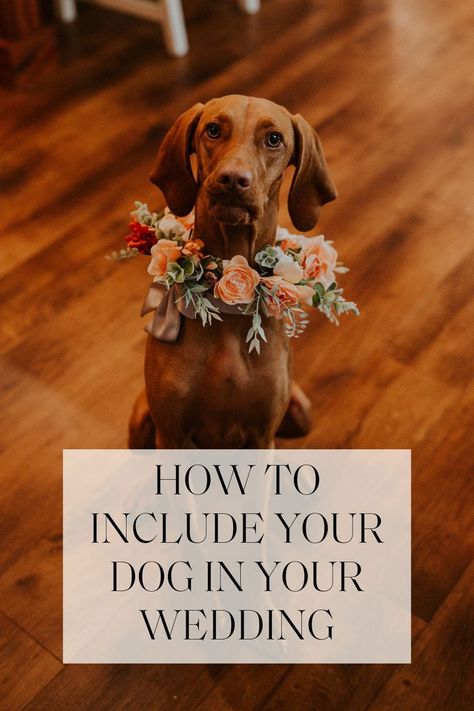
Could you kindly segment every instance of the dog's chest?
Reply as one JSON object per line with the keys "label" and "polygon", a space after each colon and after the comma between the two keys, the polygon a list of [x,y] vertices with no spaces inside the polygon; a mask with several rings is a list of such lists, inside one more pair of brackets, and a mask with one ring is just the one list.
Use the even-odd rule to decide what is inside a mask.
{"label": "dog's chest", "polygon": [[199,376],[204,387],[194,389],[194,400],[207,410],[211,404],[215,416],[237,419],[244,422],[271,418],[272,414],[287,398],[289,390],[288,353],[286,341],[281,344],[275,342],[275,338],[269,337],[269,344],[262,344],[261,354],[253,353],[249,354],[241,334],[235,331],[218,340],[206,352],[206,358],[201,362]]}
{"label": "dog's chest", "polygon": [[288,404],[290,387],[288,343],[286,337],[277,331],[268,331],[268,344],[263,343],[260,355],[255,352],[249,354],[245,342],[245,334],[249,326],[247,318],[237,317],[233,325],[218,324],[205,330],[198,322],[185,322],[182,342],[178,344],[165,344],[149,339],[146,367],[148,397],[154,420],[163,428],[191,438],[195,445],[202,447],[248,446],[248,442],[254,442],[254,446],[260,446],[261,439],[277,427]]}

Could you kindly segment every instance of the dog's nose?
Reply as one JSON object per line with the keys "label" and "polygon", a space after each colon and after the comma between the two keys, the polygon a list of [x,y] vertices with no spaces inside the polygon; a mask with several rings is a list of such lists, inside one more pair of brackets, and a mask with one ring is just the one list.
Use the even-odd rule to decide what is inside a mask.
{"label": "dog's nose", "polygon": [[242,169],[236,170],[225,169],[220,172],[217,177],[217,181],[221,186],[227,190],[239,193],[245,192],[252,185],[252,176],[250,171]]}

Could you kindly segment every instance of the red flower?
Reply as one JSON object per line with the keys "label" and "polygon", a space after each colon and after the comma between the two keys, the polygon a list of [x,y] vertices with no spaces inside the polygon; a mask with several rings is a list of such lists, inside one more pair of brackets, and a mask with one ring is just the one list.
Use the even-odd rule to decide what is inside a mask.
{"label": "red flower", "polygon": [[156,244],[157,240],[155,233],[153,229],[136,221],[133,221],[128,225],[132,233],[124,237],[129,247],[137,249],[142,254],[149,255],[151,252],[151,248]]}

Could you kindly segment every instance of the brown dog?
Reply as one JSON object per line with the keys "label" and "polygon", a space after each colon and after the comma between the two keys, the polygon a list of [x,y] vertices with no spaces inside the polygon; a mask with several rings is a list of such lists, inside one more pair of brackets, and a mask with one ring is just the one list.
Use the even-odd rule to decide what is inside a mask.
{"label": "brown dog", "polygon": [[[278,198],[284,171],[290,164],[296,167],[287,204],[291,218],[297,230],[308,231],[318,222],[320,206],[338,196],[329,175],[320,142],[315,131],[300,115],[293,116],[284,108],[264,99],[232,95],[195,105],[179,117],[163,139],[151,179],[162,191],[172,212],[183,217],[195,208],[195,237],[204,240],[207,253],[227,259],[240,253],[252,264],[255,254],[264,246],[275,242],[278,213]],[[223,321],[204,328],[200,321],[183,318],[180,333],[175,343],[165,343],[149,337],[145,365],[146,391],[138,399],[131,418],[129,443],[132,448],[272,448],[275,435],[296,436],[307,432],[310,424],[310,404],[302,391],[292,382],[290,348],[280,320],[270,318],[264,323],[268,344],[263,346],[261,355],[248,353],[245,338],[249,325],[248,318],[238,315],[226,315]],[[189,160],[192,153],[196,154],[196,177]]]}

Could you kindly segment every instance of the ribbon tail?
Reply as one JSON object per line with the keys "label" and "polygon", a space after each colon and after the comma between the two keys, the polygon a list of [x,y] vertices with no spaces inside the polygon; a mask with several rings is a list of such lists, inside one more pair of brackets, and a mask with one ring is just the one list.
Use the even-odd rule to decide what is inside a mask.
{"label": "ribbon tail", "polygon": [[169,342],[174,342],[177,338],[180,330],[181,320],[181,316],[175,301],[175,289],[169,290],[164,286],[159,284],[152,284],[146,296],[141,312],[142,316],[154,310],[154,317],[145,325],[144,330],[158,340]]}

